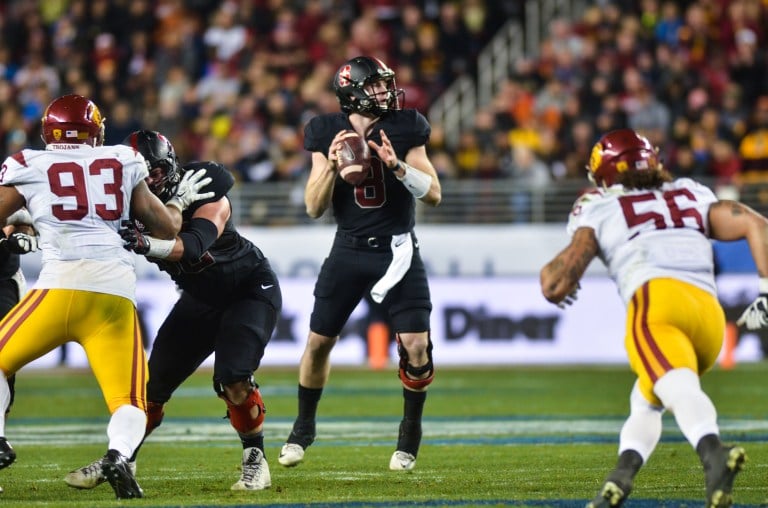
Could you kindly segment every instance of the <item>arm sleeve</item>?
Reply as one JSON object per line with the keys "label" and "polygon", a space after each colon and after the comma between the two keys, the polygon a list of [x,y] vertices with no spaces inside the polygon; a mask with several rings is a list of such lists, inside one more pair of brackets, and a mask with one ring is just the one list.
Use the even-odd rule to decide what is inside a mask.
{"label": "arm sleeve", "polygon": [[181,240],[184,247],[182,259],[188,261],[196,261],[211,247],[218,237],[218,230],[215,224],[207,219],[201,218],[193,218],[187,228],[178,235]]}
{"label": "arm sleeve", "polygon": [[0,265],[5,264],[11,256],[11,252],[8,249],[7,236],[4,231],[0,227]]}

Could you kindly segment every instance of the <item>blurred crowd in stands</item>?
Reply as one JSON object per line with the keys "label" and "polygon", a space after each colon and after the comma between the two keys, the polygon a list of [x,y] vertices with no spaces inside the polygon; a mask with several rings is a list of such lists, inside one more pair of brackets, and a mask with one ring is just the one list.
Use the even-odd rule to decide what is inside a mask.
{"label": "blurred crowd in stands", "polygon": [[[768,3],[760,0],[658,0],[612,1],[594,1],[581,18],[572,22],[560,19],[553,23],[535,58],[520,60],[490,108],[478,111],[475,132],[465,132],[456,159],[459,174],[493,177],[508,176],[540,184],[556,179],[582,177],[592,144],[602,131],[627,126],[642,132],[661,149],[664,165],[676,175],[711,179],[718,185],[768,176],[768,79],[766,33],[768,26]],[[497,164],[480,156],[489,148],[495,152],[512,154],[509,163]]]}
{"label": "blurred crowd in stands", "polygon": [[[5,0],[0,6],[0,148],[5,155],[24,147],[40,147],[39,122],[43,107],[56,95],[73,92],[93,97],[107,118],[107,143],[117,143],[138,127],[158,129],[170,137],[183,160],[215,159],[227,165],[242,182],[295,181],[304,177],[310,164],[302,147],[302,125],[311,116],[339,108],[329,82],[340,62],[363,53],[381,58],[396,71],[397,85],[405,89],[405,105],[428,114],[430,103],[459,75],[475,76],[477,55],[508,20],[525,21],[523,0]],[[603,131],[627,125],[642,132],[661,148],[663,161],[672,172],[729,184],[765,179],[768,164],[768,0],[593,0],[575,20],[560,18],[549,24],[538,50],[517,61],[491,103],[477,110],[473,128],[464,130],[456,146],[447,146],[439,124],[434,123],[429,152],[444,179],[511,179],[533,187],[564,179],[582,178],[592,144]]]}
{"label": "blurred crowd in stands", "polygon": [[120,143],[129,132],[140,127],[159,130],[169,136],[183,160],[215,159],[229,166],[243,182],[300,179],[310,166],[302,144],[303,124],[310,116],[339,108],[330,84],[335,71],[346,59],[363,54],[376,56],[396,69],[398,84],[406,90],[407,106],[426,112],[429,104],[458,74],[473,73],[477,53],[508,18],[519,15],[520,1],[467,0],[462,2],[423,1],[335,0],[6,0],[0,3],[0,148],[6,154],[27,146],[39,146],[39,119],[46,104],[57,95],[74,92],[89,96],[99,105],[107,120],[107,143]]}

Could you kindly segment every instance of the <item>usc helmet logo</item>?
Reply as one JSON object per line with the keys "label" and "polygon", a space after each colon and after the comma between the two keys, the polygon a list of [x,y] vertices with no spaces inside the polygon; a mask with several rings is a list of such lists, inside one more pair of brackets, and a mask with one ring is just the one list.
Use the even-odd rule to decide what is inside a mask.
{"label": "usc helmet logo", "polygon": [[593,147],[590,155],[590,159],[589,163],[591,172],[595,172],[600,167],[602,160],[602,154],[603,148],[600,143],[596,143]]}
{"label": "usc helmet logo", "polygon": [[96,124],[98,126],[100,126],[102,122],[102,119],[100,111],[98,107],[94,105],[92,105],[89,112],[89,116],[92,122]]}

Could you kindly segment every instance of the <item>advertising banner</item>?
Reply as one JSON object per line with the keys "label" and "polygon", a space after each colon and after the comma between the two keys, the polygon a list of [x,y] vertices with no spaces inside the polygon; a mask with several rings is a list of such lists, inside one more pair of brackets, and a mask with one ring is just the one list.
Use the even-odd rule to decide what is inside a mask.
{"label": "advertising banner", "polygon": [[[541,297],[538,276],[511,276],[507,277],[436,277],[429,280],[433,303],[431,323],[436,365],[574,364],[625,363],[624,340],[624,307],[611,280],[603,276],[587,276],[582,282],[577,302],[565,309],[559,309]],[[284,308],[279,322],[261,365],[297,366],[306,341],[313,298],[314,278],[282,278]],[[332,354],[333,365],[366,365],[368,361],[368,328],[372,320],[378,319],[379,311],[364,300],[354,312]],[[146,350],[151,351],[151,339],[178,297],[175,287],[169,279],[139,280],[137,291],[138,307],[145,331]],[[733,322],[756,295],[757,280],[755,275],[723,275],[718,280],[721,297],[728,319]],[[87,362],[81,346],[71,343],[66,346],[66,356],[58,349],[30,365],[36,367],[66,366],[85,367]],[[736,338],[735,357],[736,361],[755,361],[763,358],[761,335],[741,332]],[[391,365],[396,365],[397,355],[394,343],[389,342],[389,357]],[[212,365],[212,357],[204,365]]]}

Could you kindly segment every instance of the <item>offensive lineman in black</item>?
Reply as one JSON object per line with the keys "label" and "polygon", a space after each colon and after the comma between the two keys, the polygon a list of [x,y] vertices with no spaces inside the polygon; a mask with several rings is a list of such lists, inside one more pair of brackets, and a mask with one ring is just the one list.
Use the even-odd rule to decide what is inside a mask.
{"label": "offensive lineman in black", "polygon": [[[322,267],[314,289],[315,300],[306,347],[300,362],[298,393],[298,416],[277,460],[284,466],[294,466],[302,461],[306,448],[314,441],[316,410],[330,371],[329,355],[350,315],[367,291],[388,313],[396,337],[399,356],[399,376],[403,387],[404,409],[397,445],[388,467],[393,470],[409,470],[414,467],[422,435],[421,423],[427,388],[434,376],[430,330],[431,299],[425,270],[413,230],[415,222],[415,198],[434,207],[441,202],[441,190],[437,174],[424,148],[432,131],[425,117],[414,109],[400,109],[400,97],[404,92],[396,88],[394,72],[378,59],[362,56],[346,61],[335,74],[333,84],[342,112],[313,117],[305,127],[305,148],[312,153],[312,166],[305,191],[305,202],[308,216],[319,218],[331,204],[338,227],[332,248]],[[372,153],[371,168],[366,179],[356,187],[348,184],[337,174],[337,157],[343,137],[353,130],[367,139]]]}
{"label": "offensive lineman in black", "polygon": [[[121,232],[126,248],[145,255],[162,270],[168,273],[181,290],[181,296],[159,329],[149,359],[149,380],[147,386],[147,424],[145,438],[162,423],[164,408],[174,391],[215,351],[213,383],[216,394],[226,403],[228,419],[240,438],[243,449],[241,478],[231,486],[232,490],[261,490],[271,486],[271,478],[264,452],[263,426],[265,407],[253,375],[259,365],[278,318],[282,305],[281,290],[276,276],[262,252],[251,242],[239,234],[231,220],[231,207],[227,194],[235,180],[223,166],[215,162],[195,162],[180,167],[173,146],[163,135],[155,131],[141,130],[132,134],[123,142],[143,154],[151,170],[147,182],[151,190],[164,201],[170,197],[184,172],[204,168],[212,181],[205,189],[216,193],[212,198],[196,202],[184,212],[182,230],[174,240],[155,239],[139,225],[130,222]],[[68,485],[78,488],[92,488],[105,481],[98,460],[68,474],[65,480]],[[137,451],[128,463],[134,470]]]}

